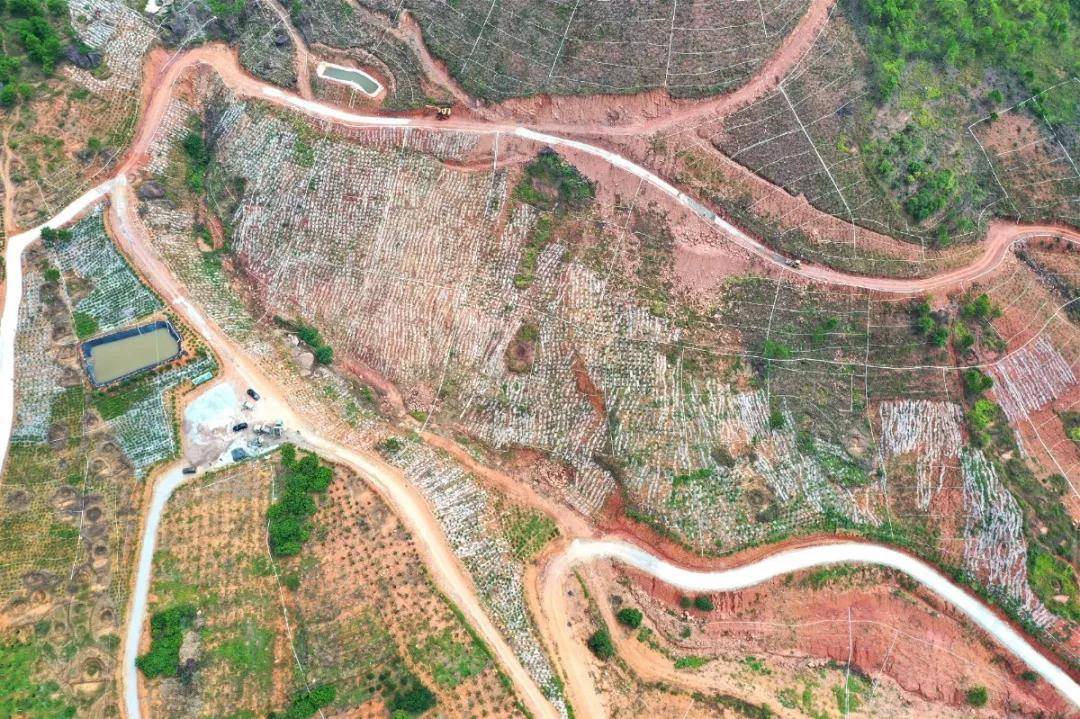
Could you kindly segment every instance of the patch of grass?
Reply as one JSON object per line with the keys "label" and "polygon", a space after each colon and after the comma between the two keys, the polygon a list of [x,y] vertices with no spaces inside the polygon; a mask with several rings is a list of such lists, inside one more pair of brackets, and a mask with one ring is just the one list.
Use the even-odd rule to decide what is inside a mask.
{"label": "patch of grass", "polygon": [[677,658],[674,662],[674,668],[678,670],[682,670],[686,669],[690,670],[700,668],[710,661],[709,657],[694,655],[687,655]]}
{"label": "patch of grass", "polygon": [[37,644],[9,643],[0,643],[0,674],[3,678],[3,689],[0,693],[0,716],[24,719],[75,719],[76,709],[67,703],[60,693],[59,686],[54,682],[40,684],[34,680],[40,658],[40,649]]}
{"label": "patch of grass", "polygon": [[413,645],[410,650],[413,659],[427,667],[436,683],[441,687],[454,688],[466,680],[483,672],[489,664],[490,659],[486,648],[474,640],[464,644],[456,641],[450,628],[428,637],[422,643]]}
{"label": "patch of grass", "polygon": [[715,471],[711,468],[700,468],[686,473],[673,476],[672,481],[673,488],[677,488],[683,485],[690,484],[699,481],[710,479],[715,476]]}
{"label": "patch of grass", "polygon": [[816,570],[807,575],[800,583],[804,586],[808,586],[816,590],[822,589],[821,588],[841,579],[849,577],[857,573],[859,569],[853,565],[843,564],[827,567]]}
{"label": "patch of grass", "polygon": [[[1080,622],[1080,591],[1075,573],[1072,567],[1067,563],[1049,553],[1033,547],[1029,547],[1028,558],[1029,581],[1033,590],[1048,609],[1056,614],[1073,622]],[[1054,597],[1064,597],[1066,601],[1059,601]]]}
{"label": "patch of grass", "polygon": [[534,206],[542,210],[552,210],[581,209],[589,203],[595,195],[594,187],[577,169],[552,150],[546,149],[539,153],[536,159],[526,166],[523,178],[515,188],[513,195],[518,200]]}
{"label": "patch of grass", "polygon": [[986,705],[988,700],[988,692],[986,688],[982,686],[976,686],[967,690],[965,697],[966,701],[970,706],[977,707],[982,707]]}
{"label": "patch of grass", "polygon": [[544,248],[550,243],[554,230],[554,219],[549,215],[542,215],[537,220],[529,235],[520,259],[517,272],[513,281],[516,289],[525,289],[532,285],[535,277],[539,255]]}
{"label": "patch of grass", "polygon": [[76,311],[72,315],[76,336],[81,340],[94,335],[99,331],[99,324],[96,318],[84,312]]}
{"label": "patch of grass", "polygon": [[756,674],[765,675],[771,674],[771,670],[767,667],[765,665],[763,660],[754,656],[748,656],[744,658],[743,663],[750,671]]}
{"label": "patch of grass", "polygon": [[553,519],[544,513],[520,506],[513,506],[500,514],[500,521],[504,535],[509,542],[515,557],[527,561],[533,557],[550,541],[559,535],[558,529]]}
{"label": "patch of grass", "polygon": [[223,642],[216,648],[215,653],[229,665],[235,674],[242,675],[268,676],[273,669],[273,656],[274,632],[258,625],[252,618],[245,618],[236,628],[231,638]]}
{"label": "patch of grass", "polygon": [[293,696],[289,708],[282,712],[272,712],[268,715],[268,719],[307,719],[317,713],[321,709],[331,704],[336,698],[336,689],[333,685],[323,684],[306,691],[299,692]]}
{"label": "patch of grass", "polygon": [[127,385],[123,384],[115,388],[105,391],[97,391],[93,394],[92,403],[104,420],[111,420],[121,416],[127,412],[137,403],[149,396],[152,388],[147,382],[137,382]]}
{"label": "patch of grass", "polygon": [[857,711],[861,705],[865,694],[870,689],[870,683],[855,674],[849,675],[845,684],[835,685],[832,688],[840,713],[844,715]]}

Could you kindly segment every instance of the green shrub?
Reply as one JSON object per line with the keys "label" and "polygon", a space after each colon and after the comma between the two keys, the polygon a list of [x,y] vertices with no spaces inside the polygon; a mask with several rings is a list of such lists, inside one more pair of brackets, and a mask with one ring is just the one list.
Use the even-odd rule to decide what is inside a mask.
{"label": "green shrub", "polygon": [[619,623],[631,629],[636,629],[641,625],[643,618],[643,614],[640,609],[629,607],[624,607],[617,612],[616,617]]}
{"label": "green shrub", "polygon": [[80,311],[75,311],[72,316],[76,334],[79,339],[84,339],[97,333],[99,329],[99,322],[92,316]]}
{"label": "green shrub", "polygon": [[986,688],[982,686],[977,686],[967,690],[966,695],[966,700],[969,705],[975,707],[982,707],[986,705],[988,700],[988,692]]}
{"label": "green shrub", "polygon": [[175,677],[179,670],[179,653],[183,638],[184,631],[192,625],[196,615],[195,606],[188,604],[178,604],[156,613],[151,618],[151,646],[149,651],[136,659],[136,665],[148,679],[160,676]]}
{"label": "green shrub", "polygon": [[987,429],[994,421],[997,418],[999,410],[998,405],[987,399],[979,399],[974,404],[968,415],[969,422],[975,430],[980,431]]}
{"label": "green shrub", "polygon": [[978,395],[994,386],[992,378],[974,367],[965,371],[964,376],[964,383],[966,392],[971,395]]}
{"label": "green shrub", "polygon": [[611,659],[615,654],[615,648],[609,632],[605,627],[597,630],[588,638],[586,643],[591,652],[598,658],[605,661]]}
{"label": "green shrub", "polygon": [[699,610],[705,612],[710,612],[714,610],[715,606],[712,598],[708,595],[697,595],[693,601],[694,607]]}
{"label": "green shrub", "polygon": [[332,363],[334,354],[332,348],[328,345],[321,345],[314,350],[314,355],[317,362],[324,365],[328,365]]}
{"label": "green shrub", "polygon": [[965,319],[984,320],[994,319],[1001,316],[1002,312],[1001,308],[993,303],[986,294],[981,294],[966,303],[961,307],[961,314]]}
{"label": "green shrub", "polygon": [[678,670],[689,669],[696,669],[702,667],[710,661],[708,657],[696,655],[688,655],[677,658],[674,662],[674,668]]}
{"label": "green shrub", "polygon": [[201,128],[196,128],[187,133],[183,139],[181,145],[187,161],[186,184],[191,191],[200,195],[206,190],[206,176],[211,160],[211,156],[202,134]]}
{"label": "green shrub", "polygon": [[399,712],[413,716],[419,716],[437,704],[437,697],[416,676],[409,673],[404,679],[400,687],[391,699],[389,707],[392,713],[396,716]]}
{"label": "green shrub", "polygon": [[336,698],[336,688],[329,684],[323,684],[306,691],[299,692],[293,696],[290,707],[283,712],[272,712],[268,715],[268,719],[307,719],[317,713],[321,709],[332,703]]}
{"label": "green shrub", "polygon": [[278,500],[269,506],[267,512],[270,552],[275,556],[293,556],[299,553],[310,535],[310,517],[316,512],[316,505],[310,494],[324,492],[332,480],[333,472],[330,467],[321,465],[316,455],[308,453],[298,462],[295,458],[295,449],[290,447],[289,460],[282,450],[284,470],[282,477],[283,491]]}

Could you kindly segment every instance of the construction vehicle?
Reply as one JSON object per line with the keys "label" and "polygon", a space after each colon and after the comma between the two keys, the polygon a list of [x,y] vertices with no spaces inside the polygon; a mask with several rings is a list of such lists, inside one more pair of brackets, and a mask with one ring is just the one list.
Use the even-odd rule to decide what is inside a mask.
{"label": "construction vehicle", "polygon": [[426,107],[435,111],[438,120],[450,119],[452,112],[452,107],[448,105],[442,105],[428,104]]}

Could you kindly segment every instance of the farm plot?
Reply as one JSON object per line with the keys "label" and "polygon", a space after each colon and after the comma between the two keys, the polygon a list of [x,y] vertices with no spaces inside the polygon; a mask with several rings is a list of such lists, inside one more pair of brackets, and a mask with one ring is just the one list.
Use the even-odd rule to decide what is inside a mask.
{"label": "farm plot", "polygon": [[162,526],[162,547],[155,559],[154,611],[187,604],[197,607],[198,619],[185,641],[192,664],[188,674],[152,683],[154,704],[172,716],[263,714],[282,707],[299,689],[328,685],[335,687],[334,711],[373,713],[398,706],[410,692],[425,687],[443,716],[464,717],[513,706],[514,701],[487,653],[434,588],[403,525],[359,478],[339,469],[313,518],[312,537],[295,557],[272,557],[268,551],[265,517],[277,487],[280,468],[275,459],[230,468],[180,490],[171,502]]}
{"label": "farm plot", "polygon": [[295,608],[300,618],[296,641],[300,664],[304,667],[310,683],[334,682],[342,707],[359,704],[376,697],[393,710],[400,705],[405,694],[423,685],[438,697],[439,712],[450,717],[481,716],[496,709],[515,717],[519,712],[514,696],[488,653],[486,646],[469,631],[453,607],[436,591],[405,528],[365,483],[349,473],[338,470],[325,505],[314,518],[316,540],[309,546],[318,563],[309,567],[281,562],[280,572],[299,571],[300,581]]}
{"label": "farm plot", "polygon": [[[16,348],[28,347],[26,333],[49,338],[32,362],[20,361],[16,367],[16,434],[5,465],[0,516],[0,615],[3,619],[0,644],[5,667],[17,660],[19,668],[4,678],[26,682],[27,703],[31,716],[60,716],[68,707],[84,716],[109,716],[118,713],[118,696],[113,668],[118,666],[119,637],[127,595],[127,581],[135,549],[141,493],[130,466],[107,427],[92,415],[74,354],[74,330],[57,278],[48,272],[45,252],[36,252],[27,257],[29,263]],[[45,378],[58,377],[60,384],[43,393]]]}
{"label": "farm plot", "polygon": [[[735,160],[790,192],[804,195],[811,204],[843,220],[928,248],[975,240],[981,236],[982,210],[996,200],[993,180],[977,147],[966,132],[967,124],[976,119],[963,99],[967,90],[955,79],[945,78],[926,63],[913,62],[900,82],[900,90],[882,104],[870,80],[869,59],[846,13],[835,12],[807,58],[783,79],[776,91],[726,117],[718,126],[702,128],[715,146]],[[856,261],[859,247],[853,236],[822,239],[822,252]],[[781,236],[801,232],[800,227],[788,227]]]}
{"label": "farm plot", "polygon": [[[673,241],[658,212],[631,211],[555,156],[543,155],[526,170],[455,170],[435,157],[467,157],[478,145],[457,133],[436,144],[425,131],[380,130],[320,135],[290,115],[234,100],[222,92],[211,114],[215,174],[249,178],[230,218],[232,242],[225,273],[238,270],[251,300],[250,316],[287,311],[292,319],[314,324],[335,351],[335,361],[356,361],[391,380],[416,420],[460,430],[496,449],[535,448],[566,468],[546,489],[586,514],[597,512],[621,486],[632,515],[660,526],[702,552],[730,551],[748,543],[813,529],[854,529],[959,567],[963,549],[950,539],[962,530],[960,476],[934,474],[953,452],[922,468],[903,437],[881,437],[882,427],[904,433],[923,419],[897,419],[876,405],[910,399],[920,412],[963,397],[963,366],[995,361],[1045,327],[1057,308],[1026,267],[1009,261],[991,285],[948,298],[939,309],[858,292],[838,292],[761,278],[735,278],[689,305],[666,283]],[[197,272],[195,241],[178,230],[172,236],[181,273]],[[148,227],[171,223],[158,204],[146,203]],[[566,210],[562,204],[573,188],[581,204]]]}
{"label": "farm plot", "polygon": [[984,151],[1004,197],[996,209],[999,214],[1013,214],[1024,221],[1044,221],[1080,224],[1080,170],[1076,162],[1080,154],[1080,127],[1076,122],[1055,124],[1048,118],[1053,106],[1075,105],[1080,97],[1080,79],[1073,78],[1007,109],[997,110],[990,115],[973,123],[969,129]]}
{"label": "farm plot", "polygon": [[515,554],[514,545],[502,533],[501,524],[494,511],[496,502],[490,493],[455,463],[423,445],[408,442],[389,452],[389,459],[405,473],[406,478],[417,485],[432,504],[437,517],[444,528],[452,548],[472,575],[482,600],[526,669],[564,717],[567,713],[561,681],[544,649],[525,601],[523,584],[524,564]]}
{"label": "farm plot", "polygon": [[66,274],[65,287],[70,298],[75,321],[75,329],[80,338],[129,324],[162,308],[161,302],[137,277],[117,250],[105,231],[102,209],[98,208],[89,216],[53,241],[50,248],[61,271]]}
{"label": "farm plot", "polygon": [[[24,294],[19,310],[19,322],[16,334],[15,403],[12,433],[12,442],[43,442],[47,439],[52,403],[69,387],[75,386],[81,395],[81,378],[72,361],[76,351],[70,337],[66,338],[62,335],[69,326],[69,316],[66,308],[59,300],[58,277],[48,261],[36,256],[27,256],[24,274]],[[69,360],[65,365],[58,361],[51,350],[53,343],[68,340],[63,352]]]}
{"label": "farm plot", "polygon": [[[842,565],[798,574],[750,590],[711,597],[709,610],[682,607],[693,598],[634,573],[600,566],[579,574],[589,595],[584,598],[575,578],[566,583],[576,623],[585,633],[606,625],[615,643],[616,659],[590,662],[590,669],[610,702],[619,702],[659,684],[676,696],[681,690],[695,699],[682,705],[692,711],[742,700],[744,707],[769,706],[775,713],[812,716],[961,717],[970,713],[956,698],[973,686],[985,686],[992,703],[1014,702],[1013,707],[1044,708],[1045,693],[1019,676],[1023,668],[1011,663],[994,648],[969,640],[971,627],[941,611],[931,597],[901,576],[875,568]],[[640,610],[644,621],[633,629],[616,620],[617,611]],[[941,669],[931,680],[918,672],[928,662],[940,662]]]}
{"label": "farm plot", "polygon": [[[71,229],[59,232],[49,243],[48,257],[60,267],[54,286],[62,279],[63,300],[57,293],[56,308],[69,307],[75,335],[84,337],[129,324],[162,308],[160,301],[135,275],[105,232],[101,210],[98,209]],[[93,395],[93,404],[115,437],[115,442],[141,479],[156,464],[174,455],[178,449],[171,392],[179,385],[216,368],[216,360],[204,352],[188,345],[180,365],[162,367],[153,373],[131,378],[120,385]],[[52,371],[62,373],[66,385],[82,387],[82,379],[78,374],[77,347],[69,337],[61,347],[67,364]],[[54,312],[54,331],[50,333],[53,342],[67,338],[55,317],[59,309]],[[24,386],[29,390],[37,373],[27,375]],[[189,345],[195,340],[190,335],[184,339]],[[34,364],[33,357],[24,363]]]}
{"label": "farm plot", "polygon": [[105,178],[117,161],[133,131],[138,118],[139,89],[142,78],[142,60],[154,39],[154,31],[140,14],[121,2],[113,0],[74,0],[67,4],[73,30],[95,60],[85,69],[64,63],[54,76],[41,82],[34,98],[11,114],[9,146],[12,150],[12,180],[15,186],[15,216],[20,225],[32,226],[50,216],[88,188]]}
{"label": "farm plot", "polygon": [[[521,0],[493,4],[478,0],[463,0],[451,6],[428,0],[415,0],[402,4],[420,23],[426,44],[468,92],[489,101],[546,93],[627,93],[664,88],[674,96],[693,97],[714,94],[736,86],[750,76],[776,48],[805,11],[806,3],[770,1],[758,4],[708,0],[689,2],[632,2],[611,6],[600,3],[525,2]],[[403,6],[388,8],[384,2],[366,2],[374,8],[396,16]]]}
{"label": "farm plot", "polygon": [[260,716],[274,709],[295,686],[294,667],[280,603],[279,586],[266,550],[265,524],[275,463],[263,461],[232,467],[179,489],[170,500],[162,521],[154,564],[151,615],[171,606],[194,605],[199,613],[199,628],[189,641],[197,667],[184,684],[178,677],[149,682],[151,716],[224,716],[250,712]]}

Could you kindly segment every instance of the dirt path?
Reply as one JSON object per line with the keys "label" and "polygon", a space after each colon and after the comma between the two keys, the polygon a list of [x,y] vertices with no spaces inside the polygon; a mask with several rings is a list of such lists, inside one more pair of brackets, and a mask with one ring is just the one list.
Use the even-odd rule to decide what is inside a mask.
{"label": "dirt path", "polygon": [[3,191],[3,228],[6,237],[10,237],[18,232],[18,227],[15,221],[15,211],[14,207],[15,189],[11,179],[11,163],[13,153],[9,146],[9,138],[12,127],[18,120],[22,108],[18,108],[14,120],[5,126],[2,136],[2,161],[0,161],[0,185]]}
{"label": "dirt path", "polygon": [[345,465],[365,478],[403,521],[418,540],[417,545],[437,586],[463,613],[492,649],[498,662],[512,679],[525,704],[535,716],[550,718],[556,716],[553,708],[517,658],[478,600],[471,578],[449,546],[441,527],[423,496],[399,472],[376,457],[349,448],[320,436],[317,430],[319,418],[307,418],[294,411],[280,388],[221,329],[198,310],[183,287],[145,240],[144,229],[137,215],[130,186],[123,182],[115,189],[109,212],[109,221],[119,248],[136,269],[171,307],[181,314],[217,354],[221,364],[223,378],[230,380],[238,387],[258,387],[266,410],[283,420],[298,444],[313,449],[327,460]]}
{"label": "dirt path", "polygon": [[306,98],[312,98],[313,94],[310,76],[310,52],[303,37],[295,27],[287,10],[276,0],[262,0],[278,17],[289,36],[296,53],[295,63],[297,75],[297,86],[300,96]]}

